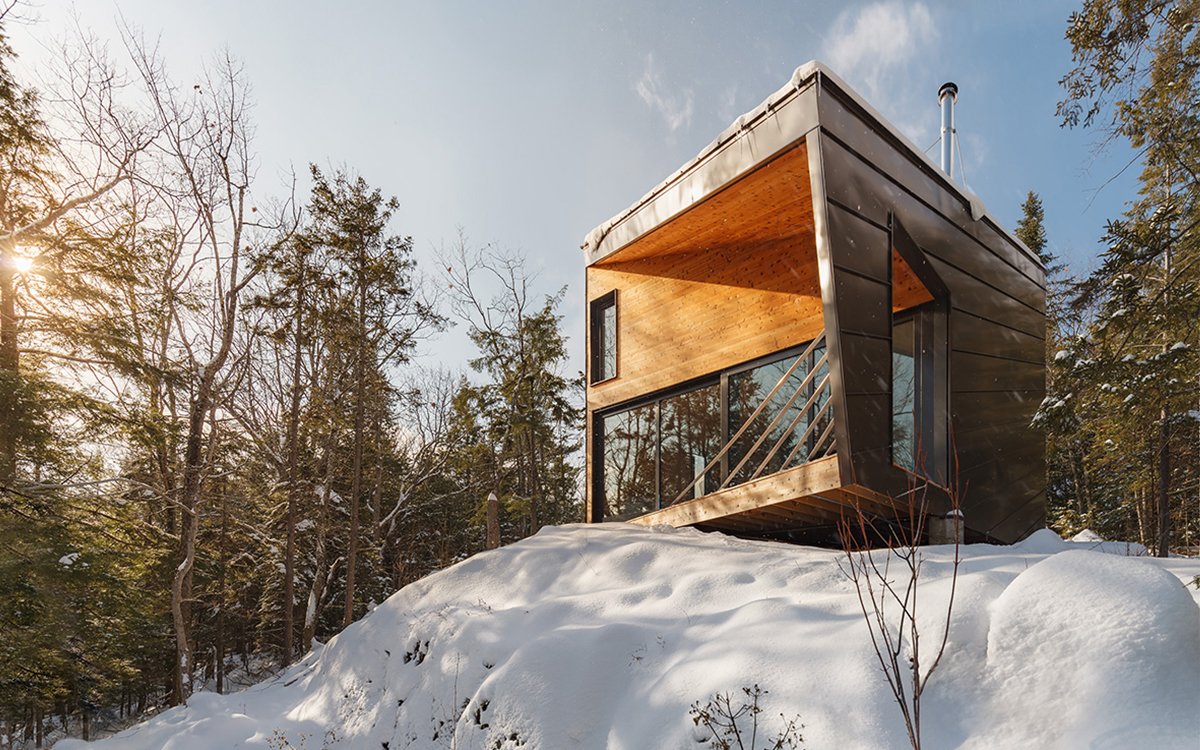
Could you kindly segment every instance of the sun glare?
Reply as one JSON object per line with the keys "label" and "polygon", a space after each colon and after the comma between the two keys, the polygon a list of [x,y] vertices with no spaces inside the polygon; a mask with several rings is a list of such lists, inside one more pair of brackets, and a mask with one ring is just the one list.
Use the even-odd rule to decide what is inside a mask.
{"label": "sun glare", "polygon": [[12,261],[15,270],[20,273],[25,273],[31,271],[33,264],[33,257],[19,256],[13,256]]}

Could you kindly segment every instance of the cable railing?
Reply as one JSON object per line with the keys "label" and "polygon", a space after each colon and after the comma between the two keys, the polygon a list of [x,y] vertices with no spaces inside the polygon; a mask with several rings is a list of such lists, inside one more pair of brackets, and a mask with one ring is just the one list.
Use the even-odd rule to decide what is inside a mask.
{"label": "cable railing", "polygon": [[[673,505],[694,494],[697,483],[723,462],[741,439],[747,435],[758,419],[799,369],[818,349],[823,351],[809,369],[804,378],[774,415],[732,470],[728,471],[716,491],[726,489],[734,480],[751,481],[761,476],[807,417],[811,418],[778,470],[789,467],[807,446],[799,465],[836,453],[831,408],[828,350],[823,347],[826,338],[823,334],[813,340],[788,368],[749,416],[709,462],[705,465],[669,504]],[[790,411],[811,384],[811,393],[761,460],[749,478],[741,480],[739,475],[777,428],[782,424]]]}

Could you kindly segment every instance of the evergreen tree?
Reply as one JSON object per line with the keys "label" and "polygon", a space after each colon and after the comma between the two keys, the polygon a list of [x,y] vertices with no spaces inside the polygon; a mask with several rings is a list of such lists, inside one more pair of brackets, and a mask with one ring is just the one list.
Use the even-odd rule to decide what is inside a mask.
{"label": "evergreen tree", "polygon": [[1015,234],[1022,242],[1040,258],[1044,266],[1049,269],[1054,262],[1054,256],[1047,251],[1047,238],[1044,226],[1044,211],[1041,199],[1036,192],[1029,191],[1025,200],[1022,205],[1022,217],[1018,223]]}
{"label": "evergreen tree", "polygon": [[[579,469],[573,459],[579,448],[578,424],[583,419],[579,403],[583,388],[582,374],[570,378],[561,371],[568,355],[557,308],[566,290],[534,300],[521,257],[490,253],[470,253],[461,241],[456,256],[448,265],[453,307],[480,353],[470,366],[488,378],[484,384],[463,386],[456,405],[474,439],[470,452],[477,467],[471,478],[479,502],[492,492],[524,522],[516,533],[520,536],[535,533],[542,525],[579,519]],[[490,279],[497,287],[489,297],[481,286]]]}
{"label": "evergreen tree", "polygon": [[18,459],[22,445],[38,441],[37,434],[45,432],[45,421],[38,418],[40,410],[35,407],[37,383],[21,373],[19,342],[21,319],[17,297],[19,284],[34,264],[33,253],[24,243],[32,242],[35,233],[27,228],[39,218],[45,209],[39,200],[39,194],[51,178],[46,162],[51,149],[51,140],[41,116],[36,92],[20,85],[11,72],[11,64],[15,55],[0,24],[0,487],[9,487],[16,481]]}
{"label": "evergreen tree", "polygon": [[[391,393],[387,381],[391,369],[407,360],[418,341],[439,323],[439,317],[413,286],[412,238],[388,234],[388,225],[398,204],[395,198],[385,199],[379,190],[370,188],[364,179],[339,170],[329,179],[314,165],[310,168],[314,183],[309,210],[311,218],[308,241],[323,248],[337,268],[334,272],[343,291],[342,312],[353,347],[348,358],[352,368],[353,429],[351,433],[350,522],[346,567],[343,626],[350,624],[356,615],[358,560],[362,539],[362,508],[368,460],[382,461],[381,455],[368,456],[371,423],[390,421],[387,414]],[[378,522],[378,497],[372,496],[371,521]],[[370,526],[370,537],[375,538],[376,528]]]}
{"label": "evergreen tree", "polygon": [[[109,467],[96,452],[94,443],[113,428],[113,410],[94,388],[96,370],[128,374],[133,366],[121,288],[128,280],[120,239],[130,227],[113,191],[125,172],[109,173],[81,183],[57,170],[66,163],[62,144],[43,119],[39,95],[16,80],[10,67],[15,55],[4,35],[0,11],[0,590],[0,627],[5,633],[0,660],[12,667],[0,673],[0,717],[28,716],[40,734],[48,708],[76,711],[87,705],[115,703],[144,663],[135,645],[157,622],[142,582],[165,541],[142,527],[126,485],[104,483]],[[63,187],[70,184],[87,186],[73,194]],[[71,147],[85,148],[75,136]]]}
{"label": "evergreen tree", "polygon": [[1195,229],[1200,222],[1200,41],[1197,35],[1200,2],[1155,0],[1089,0],[1069,19],[1067,37],[1073,47],[1076,66],[1063,80],[1067,95],[1058,109],[1066,125],[1101,125],[1126,140],[1143,155],[1140,196],[1123,218],[1109,222],[1101,266],[1079,285],[1074,310],[1094,316],[1076,347],[1080,356],[1066,355],[1082,389],[1073,393],[1094,435],[1090,455],[1094,466],[1120,470],[1106,473],[1108,491],[1142,538],[1164,556],[1175,542],[1194,543],[1196,518],[1188,516],[1186,500],[1195,490],[1200,473],[1191,449],[1196,437],[1200,374],[1196,357],[1200,266],[1200,240]]}

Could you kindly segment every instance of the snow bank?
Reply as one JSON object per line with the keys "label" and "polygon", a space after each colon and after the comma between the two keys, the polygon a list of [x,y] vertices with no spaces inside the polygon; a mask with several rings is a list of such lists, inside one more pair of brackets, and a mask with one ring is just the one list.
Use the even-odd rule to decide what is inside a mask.
{"label": "snow bank", "polygon": [[[992,604],[985,679],[991,682],[992,698],[971,747],[1107,748],[1112,747],[1194,747],[1200,740],[1195,727],[1200,681],[1200,624],[1196,603],[1176,578],[1154,563],[1087,551],[1069,551],[1046,558],[1019,575]],[[997,721],[1004,716],[1021,717],[1020,721]]]}
{"label": "snow bank", "polygon": [[[376,748],[580,748],[642,750],[698,747],[690,704],[756,683],[768,690],[763,713],[769,732],[780,727],[780,714],[800,719],[808,748],[890,748],[906,746],[903,725],[876,664],[853,587],[841,572],[838,552],[681,531],[609,524],[550,528],[521,543],[480,555],[405,588],[283,676],[228,697],[200,693],[189,703],[98,744],[103,750],[188,749],[235,747]],[[1079,550],[1088,546],[1043,532],[1014,547],[976,545],[964,548],[948,652],[924,699],[926,747],[1065,747],[1192,748],[1200,727],[1200,612],[1181,581],[1200,573],[1200,561],[1136,559]],[[950,586],[952,547],[928,547],[920,596],[924,632],[939,631]],[[63,742],[59,750],[80,749],[84,743]]]}

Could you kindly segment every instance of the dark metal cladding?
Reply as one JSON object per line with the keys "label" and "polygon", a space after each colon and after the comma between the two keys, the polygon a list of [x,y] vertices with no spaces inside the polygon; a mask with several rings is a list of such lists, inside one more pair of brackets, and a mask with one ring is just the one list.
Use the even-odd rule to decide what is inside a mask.
{"label": "dark metal cladding", "polygon": [[874,280],[835,266],[834,277],[836,300],[838,307],[840,330],[844,333],[853,333],[879,337],[890,341],[890,323],[889,290],[887,283]]}
{"label": "dark metal cladding", "polygon": [[828,207],[830,235],[839,239],[834,258],[835,265],[887,285],[890,280],[890,253],[886,252],[888,240],[887,228],[870,223],[861,217],[831,201]]}
{"label": "dark metal cladding", "polygon": [[[837,459],[840,476],[845,480],[854,476],[855,466],[852,458],[847,396],[845,389],[841,329],[836,293],[832,293],[828,281],[834,277],[834,269],[829,224],[829,205],[826,200],[825,171],[822,160],[821,137],[815,126],[805,134],[809,165],[816,250],[822,289],[822,308],[830,377],[830,397],[835,439],[838,446]],[[814,123],[816,111],[817,85],[809,86],[808,94],[813,103]]]}
{"label": "dark metal cladding", "polygon": [[1038,529],[1044,527],[1046,522],[1045,512],[1046,494],[1044,490],[1015,507],[1009,515],[996,523],[992,529],[991,538],[998,539],[1022,539]]}
{"label": "dark metal cladding", "polygon": [[1044,367],[1039,363],[1032,363],[988,355],[954,351],[951,355],[951,371],[954,375],[953,392],[1032,390],[1044,387]]}
{"label": "dark metal cladding", "polygon": [[[923,180],[925,189],[938,192],[949,213],[944,213],[931,205],[934,196],[914,192],[913,185],[901,182],[900,178],[877,163],[869,162],[863,155],[850,150],[825,130],[829,124],[823,119],[822,158],[829,176],[828,186],[830,202],[853,208],[866,219],[881,224],[886,224],[888,212],[903,217],[906,229],[916,242],[928,253],[1039,311],[1044,310],[1044,273],[1004,236],[972,218],[969,205],[958,201],[946,202],[946,189],[932,180]],[[899,170],[904,173],[921,175],[913,170]],[[860,194],[863,189],[870,191],[867,198]]]}
{"label": "dark metal cladding", "polygon": [[914,253],[920,259],[922,280],[943,306],[941,316],[930,316],[931,336],[945,341],[945,368],[926,380],[927,397],[940,391],[943,405],[933,420],[950,428],[945,444],[934,445],[933,473],[946,477],[944,459],[960,471],[949,483],[966,490],[961,500],[968,527],[976,536],[1014,542],[1044,517],[1044,438],[1029,425],[1044,392],[1044,273],[1038,262],[985,218],[973,217],[971,204],[947,186],[946,178],[921,161],[825,78],[818,90],[823,194],[813,198],[826,204],[837,331],[828,334],[839,343],[841,383],[847,404],[844,416],[855,481],[895,497],[913,484],[912,475],[892,464],[890,422],[890,300],[881,308],[879,298],[889,287],[875,281],[891,259],[885,228],[895,222],[897,244],[912,243],[902,255],[911,266]]}
{"label": "dark metal cladding", "polygon": [[[934,167],[914,158],[909,149],[857,107],[831,80],[824,79],[820,88],[818,112],[821,129],[851,153],[855,154],[879,175],[889,178],[876,184],[877,179],[860,175],[858,184],[836,185],[831,181],[828,186],[830,197],[851,206],[857,203],[881,212],[861,211],[870,219],[884,224],[887,211],[893,201],[888,182],[906,192],[949,221],[961,232],[975,239],[982,246],[1040,287],[1044,288],[1044,271],[1036,259],[983,217],[978,220],[971,216],[971,206],[954,191],[947,189],[949,178]],[[826,170],[831,176],[839,165],[835,160],[837,149],[827,147]],[[908,230],[918,239],[918,230],[911,225]],[[851,197],[843,197],[843,190]]]}
{"label": "dark metal cladding", "polygon": [[867,394],[878,394],[890,396],[891,344],[889,339],[864,336],[842,329],[844,375],[844,386],[848,395]]}
{"label": "dark metal cladding", "polygon": [[[951,335],[951,347],[956,351],[980,353],[1020,361],[1030,361],[1025,359],[1033,351],[1044,351],[1042,339],[1031,334],[980,317],[956,307],[955,323]],[[1035,358],[1034,363],[1040,364],[1040,358]]]}
{"label": "dark metal cladding", "polygon": [[[931,265],[955,292],[952,296],[951,303],[954,307],[990,321],[1019,330],[1039,340],[1044,336],[1044,313],[1009,295],[981,279],[944,262],[931,252],[928,256]],[[964,248],[973,252],[975,248]]]}
{"label": "dark metal cladding", "polygon": [[1025,391],[1013,390],[955,393],[955,402],[957,407],[979,416],[976,424],[963,429],[963,435],[970,435],[973,431],[990,429],[999,424],[1026,423],[1024,415],[1037,408],[1044,396],[1044,390],[1040,389]]}

